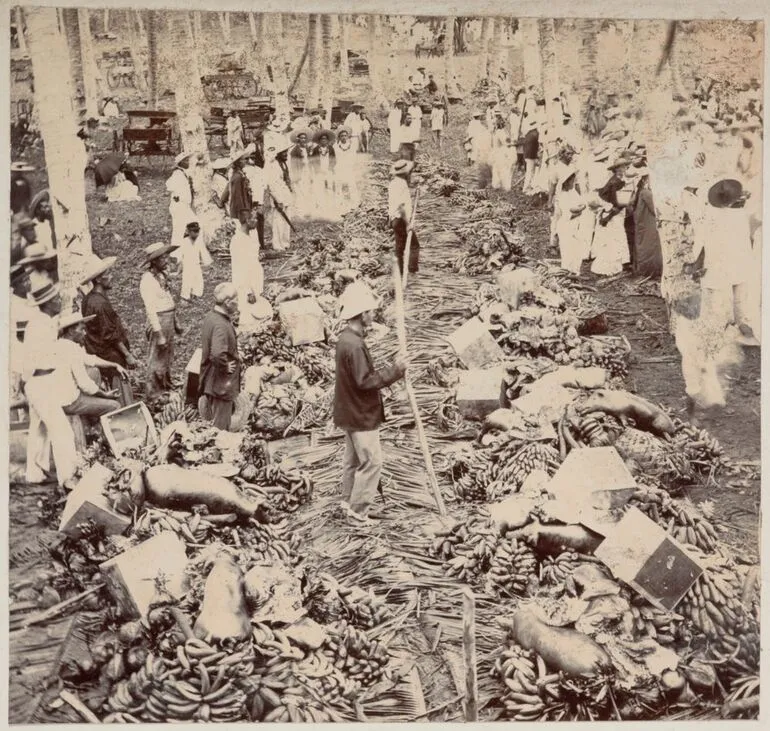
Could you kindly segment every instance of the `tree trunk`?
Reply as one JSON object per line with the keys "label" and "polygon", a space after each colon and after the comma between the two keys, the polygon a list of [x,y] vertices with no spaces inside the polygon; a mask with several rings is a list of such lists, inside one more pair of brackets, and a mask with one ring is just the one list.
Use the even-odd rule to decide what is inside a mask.
{"label": "tree trunk", "polygon": [[332,15],[328,13],[321,14],[321,71],[322,75],[321,94],[321,105],[327,115],[331,120],[331,111],[333,104],[336,77],[334,70],[332,44]]}
{"label": "tree trunk", "polygon": [[633,75],[634,63],[633,54],[636,25],[635,21],[631,20],[621,22],[621,34],[623,41],[624,50],[623,65],[623,82],[627,89],[634,89],[634,82]]}
{"label": "tree trunk", "polygon": [[218,16],[220,24],[222,29],[224,41],[225,45],[229,47],[231,43],[231,35],[230,16],[229,12],[220,12]]}
{"label": "tree trunk", "polygon": [[306,102],[308,106],[314,107],[318,105],[320,101],[319,46],[319,33],[320,29],[318,21],[318,14],[309,14],[308,19],[308,89],[306,97]]}
{"label": "tree trunk", "polygon": [[582,82],[582,92],[581,96],[583,104],[581,126],[585,128],[588,114],[588,104],[599,90],[597,61],[598,50],[597,34],[601,25],[596,20],[584,19],[576,22],[580,37],[580,42],[578,58]]}
{"label": "tree trunk", "polygon": [[203,37],[202,16],[202,12],[198,10],[193,11],[193,22],[195,35],[199,38]]}
{"label": "tree trunk", "polygon": [[270,72],[268,80],[274,96],[274,102],[277,116],[287,118],[290,112],[289,97],[291,92],[290,85],[289,73],[284,62],[284,53],[281,44],[283,37],[283,19],[280,13],[263,14],[265,29],[264,58],[266,70],[268,67]]}
{"label": "tree trunk", "polygon": [[490,71],[490,56],[491,26],[494,19],[485,15],[482,20],[480,42],[480,50],[481,56],[479,62],[479,67],[482,73],[487,79],[491,79]]}
{"label": "tree trunk", "polygon": [[502,57],[501,59],[503,20],[500,16],[493,19],[491,38],[491,47],[488,53],[488,77],[492,83],[496,83],[498,79],[502,65]]}
{"label": "tree trunk", "polygon": [[17,38],[19,46],[19,52],[24,58],[29,56],[24,30],[24,20],[23,9],[19,6],[16,7],[15,17],[17,32]]}
{"label": "tree trunk", "polygon": [[445,20],[444,39],[444,66],[445,88],[447,96],[457,96],[459,91],[455,73],[455,16],[447,16]]}
{"label": "tree trunk", "polygon": [[157,110],[158,102],[158,66],[159,56],[157,44],[159,19],[158,11],[150,10],[146,10],[146,17],[147,40],[148,52],[148,82],[150,107]]}
{"label": "tree trunk", "polygon": [[40,132],[44,146],[45,161],[59,251],[58,272],[63,291],[65,304],[70,304],[86,257],[93,252],[85,199],[85,184],[84,171],[87,161],[84,146],[77,137],[77,124],[72,102],[73,92],[70,73],[61,71],[68,68],[70,61],[65,35],[60,31],[57,8],[28,6],[26,10],[28,41],[35,86],[35,105],[38,115]]}
{"label": "tree trunk", "polygon": [[188,24],[188,13],[181,11],[164,11],[168,26],[166,35],[171,49],[169,56],[169,73],[175,92],[175,103],[182,150],[195,155],[188,172],[192,183],[194,206],[202,231],[210,238],[224,221],[223,213],[211,201],[210,190],[211,170],[204,122],[201,112],[205,104],[200,72]]}
{"label": "tree trunk", "polygon": [[103,14],[103,31],[106,35],[109,31],[110,12],[109,9],[104,9]]}
{"label": "tree trunk", "polygon": [[375,104],[384,110],[389,107],[388,100],[383,88],[381,56],[378,52],[378,48],[381,47],[380,31],[381,29],[381,19],[379,15],[372,14],[367,17],[368,31],[368,46],[367,50],[368,58],[370,83]]}
{"label": "tree trunk", "polygon": [[348,83],[350,76],[349,71],[348,54],[349,40],[348,17],[344,14],[339,14],[338,18],[340,37],[339,49],[340,51],[340,65],[339,74],[340,80],[343,86]]}
{"label": "tree trunk", "polygon": [[543,80],[543,92],[546,103],[546,109],[550,122],[558,127],[561,122],[561,104],[552,102],[560,93],[559,69],[555,38],[554,20],[549,18],[539,18],[538,26],[541,56],[541,64]]}
{"label": "tree trunk", "polygon": [[537,95],[542,93],[542,54],[540,48],[540,37],[538,23],[538,19],[528,18],[522,18],[520,22],[521,44],[525,87],[534,86]]}
{"label": "tree trunk", "polygon": [[137,88],[143,91],[147,90],[146,39],[143,35],[143,22],[137,30],[137,19],[141,19],[141,14],[139,11],[127,10],[127,19],[128,33],[132,59],[134,64]]}
{"label": "tree trunk", "polygon": [[82,75],[83,91],[85,98],[85,112],[87,117],[95,117],[99,115],[98,100],[97,72],[94,57],[90,28],[90,18],[88,9],[82,7],[77,9],[78,17],[79,37]]}

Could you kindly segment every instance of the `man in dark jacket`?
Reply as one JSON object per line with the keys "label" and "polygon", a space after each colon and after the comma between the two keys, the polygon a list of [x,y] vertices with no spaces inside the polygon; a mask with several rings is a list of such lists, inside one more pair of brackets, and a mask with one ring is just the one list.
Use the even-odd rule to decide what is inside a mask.
{"label": "man in dark jacket", "polygon": [[[137,368],[137,362],[131,352],[127,333],[119,316],[114,309],[107,295],[111,287],[111,278],[110,269],[115,265],[116,257],[108,257],[102,260],[97,260],[80,282],[81,286],[92,283],[92,288],[84,297],[81,308],[83,318],[93,318],[86,321],[84,344],[86,352],[129,369]],[[125,406],[133,403],[133,394],[129,382],[116,371],[112,370],[105,373],[106,378],[118,395],[121,405]]]}
{"label": "man in dark jacket", "polygon": [[241,367],[238,353],[236,332],[232,320],[237,318],[238,312],[237,290],[232,283],[220,283],[214,290],[215,306],[205,317],[202,327],[202,351],[200,377],[200,389],[199,410],[203,418],[212,422],[215,427],[222,430],[229,430],[236,400],[240,391],[240,377]]}
{"label": "man in dark jacket", "polygon": [[233,160],[229,189],[229,195],[230,217],[242,223],[244,223],[250,216],[253,203],[252,195],[247,178],[243,171],[245,151],[242,151],[237,158]]}
{"label": "man in dark jacket", "polygon": [[342,497],[345,505],[357,516],[363,518],[380,518],[384,516],[371,508],[379,485],[382,463],[379,435],[379,426],[385,419],[380,390],[399,380],[406,371],[406,362],[398,358],[393,365],[378,371],[374,368],[364,337],[379,303],[369,288],[363,282],[357,281],[350,284],[341,297],[342,307],[340,317],[349,324],[340,334],[336,348],[336,374],[334,404],[334,424],[345,432],[345,452],[343,460]]}

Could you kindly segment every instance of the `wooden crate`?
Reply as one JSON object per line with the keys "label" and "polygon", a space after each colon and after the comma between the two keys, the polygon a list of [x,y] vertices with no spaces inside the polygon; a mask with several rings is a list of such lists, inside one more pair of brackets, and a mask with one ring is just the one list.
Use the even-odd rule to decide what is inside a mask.
{"label": "wooden crate", "polygon": [[114,455],[119,458],[125,450],[147,446],[157,447],[159,443],[159,438],[154,422],[147,406],[142,402],[137,402],[128,406],[123,407],[101,417],[101,425],[106,439]]}

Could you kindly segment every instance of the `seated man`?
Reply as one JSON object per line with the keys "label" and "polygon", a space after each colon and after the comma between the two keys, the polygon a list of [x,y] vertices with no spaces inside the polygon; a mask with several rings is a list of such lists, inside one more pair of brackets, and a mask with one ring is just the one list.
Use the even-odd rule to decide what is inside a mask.
{"label": "seated man", "polygon": [[64,413],[68,415],[77,415],[89,417],[99,417],[120,408],[120,402],[113,397],[115,392],[102,391],[97,382],[100,378],[98,368],[107,368],[116,370],[121,377],[127,377],[126,371],[119,364],[106,361],[96,356],[88,354],[82,346],[85,337],[84,322],[95,316],[83,317],[79,312],[60,316],[58,321],[59,337],[55,346],[58,365],[56,369],[57,393],[60,397]]}

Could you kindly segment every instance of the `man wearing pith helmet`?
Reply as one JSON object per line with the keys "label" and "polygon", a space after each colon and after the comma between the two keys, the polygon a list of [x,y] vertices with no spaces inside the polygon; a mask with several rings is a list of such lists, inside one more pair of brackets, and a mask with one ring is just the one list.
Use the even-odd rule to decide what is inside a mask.
{"label": "man wearing pith helmet", "polygon": [[398,358],[393,365],[376,371],[364,339],[373,319],[374,313],[380,303],[368,286],[360,280],[349,284],[340,299],[340,318],[348,324],[340,334],[336,348],[336,373],[334,403],[334,424],[345,432],[345,450],[343,461],[342,494],[343,505],[356,518],[383,518],[382,514],[372,507],[379,484],[382,466],[379,427],[385,420],[384,409],[380,391],[403,377],[406,370],[406,361]]}

